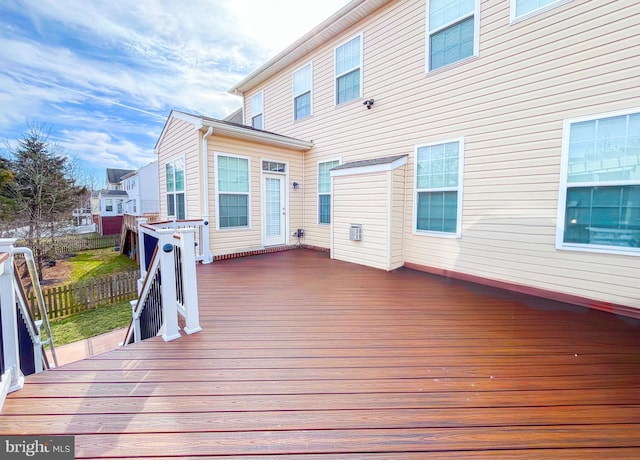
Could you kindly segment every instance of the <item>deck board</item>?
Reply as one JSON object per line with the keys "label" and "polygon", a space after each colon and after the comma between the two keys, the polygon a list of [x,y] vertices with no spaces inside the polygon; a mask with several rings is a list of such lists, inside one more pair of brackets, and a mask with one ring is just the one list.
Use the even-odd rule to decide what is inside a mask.
{"label": "deck board", "polygon": [[75,434],[77,458],[139,457],[144,458],[273,458],[294,460],[460,458],[640,458],[640,321],[402,269],[391,273],[331,260],[324,253],[302,250],[222,261],[198,268],[202,332],[167,343],[156,338],[29,377],[24,389],[9,396],[0,417],[0,434]]}

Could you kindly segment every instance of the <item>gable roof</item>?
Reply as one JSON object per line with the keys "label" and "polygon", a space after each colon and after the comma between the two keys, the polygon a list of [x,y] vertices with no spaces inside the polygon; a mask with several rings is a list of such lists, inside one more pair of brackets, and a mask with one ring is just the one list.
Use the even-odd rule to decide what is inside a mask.
{"label": "gable roof", "polygon": [[359,21],[393,0],[353,0],[295,42],[257,69],[228,91],[229,93],[241,95],[262,83],[287,67],[318,48],[337,35],[343,32]]}
{"label": "gable roof", "polygon": [[175,118],[192,124],[195,129],[212,128],[212,135],[220,135],[247,141],[260,143],[293,149],[301,151],[307,151],[313,147],[313,142],[303,140],[267,131],[256,129],[252,127],[240,124],[204,116],[190,114],[174,110],[172,110],[154,147],[156,150],[165,135],[171,119]]}
{"label": "gable roof", "polygon": [[135,172],[135,170],[124,169],[106,168],[107,179],[108,183],[115,184],[122,182],[123,177],[132,172]]}

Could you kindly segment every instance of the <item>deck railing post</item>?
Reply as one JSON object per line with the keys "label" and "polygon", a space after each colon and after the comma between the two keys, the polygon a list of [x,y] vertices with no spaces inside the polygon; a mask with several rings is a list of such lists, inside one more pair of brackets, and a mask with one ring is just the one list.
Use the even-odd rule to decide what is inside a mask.
{"label": "deck railing post", "polygon": [[161,288],[164,329],[162,336],[165,341],[173,340],[180,337],[178,323],[177,294],[176,286],[174,252],[173,231],[159,231],[158,250],[158,254],[160,258]]}
{"label": "deck railing post", "polygon": [[188,334],[192,334],[202,330],[199,323],[199,311],[197,289],[195,246],[195,235],[196,229],[192,228],[180,230],[180,244],[182,256],[182,280],[185,316],[185,326],[184,331]]}
{"label": "deck railing post", "polygon": [[17,325],[18,318],[14,280],[13,249],[16,239],[0,239],[0,253],[8,253],[10,257],[1,264],[0,277],[0,299],[2,338],[3,344],[5,371],[5,375],[9,377],[8,388],[8,392],[16,391],[22,388],[24,384],[24,376],[20,368],[20,357],[18,337],[18,329]]}
{"label": "deck railing post", "polygon": [[148,222],[146,218],[137,218],[138,249],[138,253],[140,270],[140,277],[137,283],[137,290],[139,295],[141,290],[147,274],[146,259],[145,254],[144,233],[145,231],[143,226]]}
{"label": "deck railing post", "polygon": [[213,257],[211,253],[210,241],[209,226],[209,216],[205,215],[203,218],[203,225],[199,227],[200,235],[199,241],[202,247],[200,250],[203,255],[203,259],[202,263],[208,264],[213,262]]}

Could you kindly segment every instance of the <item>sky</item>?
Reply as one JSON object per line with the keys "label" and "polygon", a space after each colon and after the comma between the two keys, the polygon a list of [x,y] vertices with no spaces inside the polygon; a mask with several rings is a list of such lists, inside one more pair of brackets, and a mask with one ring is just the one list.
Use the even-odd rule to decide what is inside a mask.
{"label": "sky", "polygon": [[137,169],[156,159],[153,148],[171,109],[218,118],[225,117],[240,107],[242,99],[226,92],[247,75],[346,4],[348,0],[138,0],[1,0],[0,5],[0,141],[13,147],[32,123],[40,124],[50,129],[49,140],[63,147],[82,175],[98,188],[104,186],[105,168]]}

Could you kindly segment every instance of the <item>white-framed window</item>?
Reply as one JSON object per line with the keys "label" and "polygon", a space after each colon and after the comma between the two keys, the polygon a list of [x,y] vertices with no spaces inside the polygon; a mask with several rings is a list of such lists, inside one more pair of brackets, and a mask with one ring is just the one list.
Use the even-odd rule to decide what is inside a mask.
{"label": "white-framed window", "polygon": [[479,32],[480,0],[427,0],[427,70],[432,71],[478,54],[479,40]]}
{"label": "white-framed window", "polygon": [[510,13],[511,21],[523,19],[543,12],[572,0],[511,0]]}
{"label": "white-framed window", "polygon": [[340,159],[321,162],[318,162],[318,224],[330,224],[331,220],[331,182],[330,171],[331,169],[340,165]]}
{"label": "white-framed window", "polygon": [[262,160],[262,171],[272,173],[287,173],[287,163],[280,162],[267,160]]}
{"label": "white-framed window", "polygon": [[106,199],[105,202],[105,212],[109,212],[109,213],[113,212],[114,209],[113,204],[113,200],[111,199]]}
{"label": "white-framed window", "polygon": [[256,129],[264,129],[264,92],[260,91],[251,97],[251,126]]}
{"label": "white-framed window", "polygon": [[180,220],[186,219],[185,176],[185,162],[184,158],[178,158],[165,164],[166,180],[166,191],[167,217],[174,218]]}
{"label": "white-framed window", "polygon": [[312,115],[312,63],[307,64],[293,73],[293,94],[294,120],[298,120]]}
{"label": "white-framed window", "polygon": [[120,200],[116,200],[116,212],[118,215],[122,215],[124,213],[124,209],[123,200],[119,199]]}
{"label": "white-framed window", "polygon": [[557,248],[640,255],[640,108],[632,110],[564,121],[561,172],[556,243]]}
{"label": "white-framed window", "polygon": [[415,146],[415,155],[414,214],[414,233],[461,238],[462,202],[462,188],[464,156],[464,139],[459,139]]}
{"label": "white-framed window", "polygon": [[336,105],[340,104],[362,97],[362,34],[361,34],[335,48],[335,99]]}
{"label": "white-framed window", "polygon": [[216,193],[217,223],[217,229],[244,228],[250,227],[250,159],[246,157],[223,153],[215,153],[215,165],[217,181]]}

